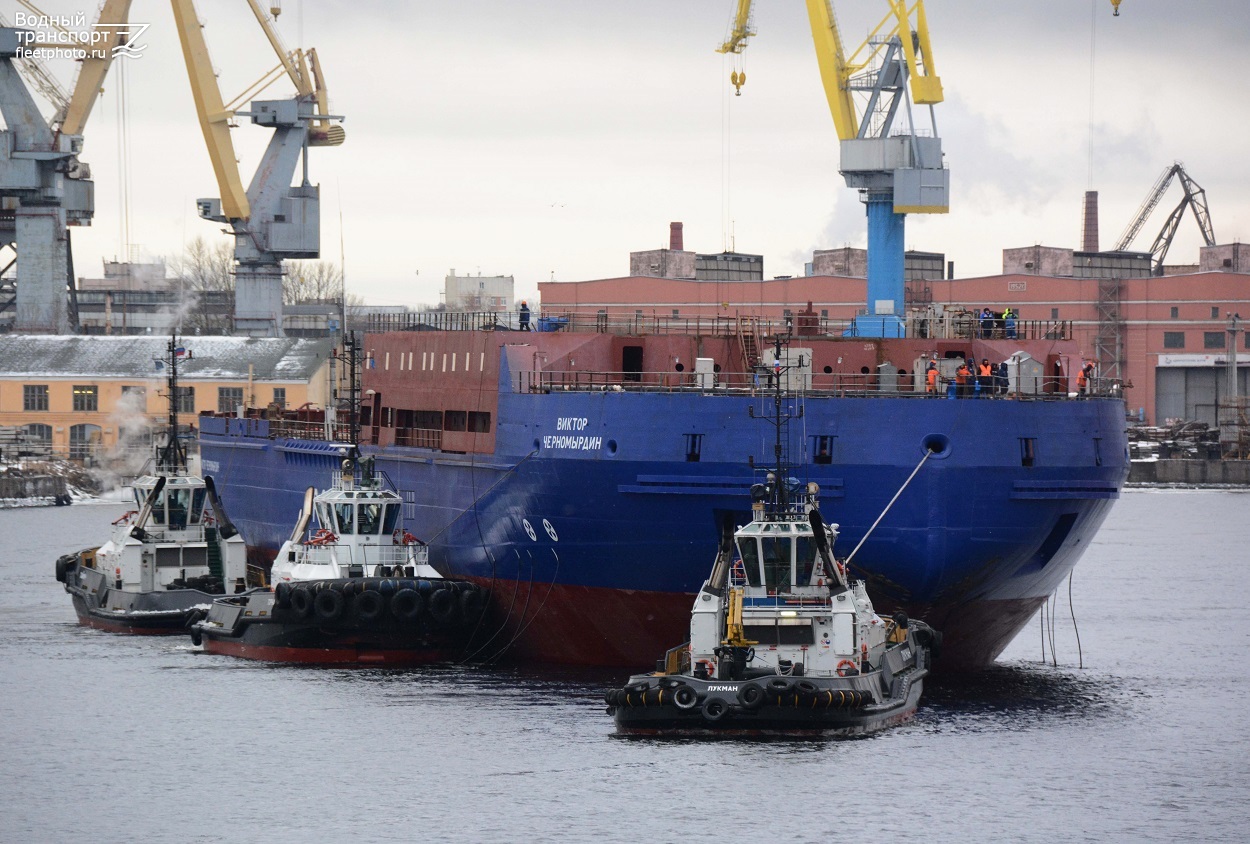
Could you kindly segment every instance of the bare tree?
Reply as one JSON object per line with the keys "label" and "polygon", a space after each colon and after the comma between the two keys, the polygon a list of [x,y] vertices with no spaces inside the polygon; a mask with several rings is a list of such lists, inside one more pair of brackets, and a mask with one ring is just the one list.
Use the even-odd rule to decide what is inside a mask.
{"label": "bare tree", "polygon": [[311,260],[307,261],[286,261],[283,282],[283,304],[295,304],[339,302],[344,294],[343,276],[340,267],[328,261]]}
{"label": "bare tree", "polygon": [[181,301],[180,309],[175,315],[175,324],[181,324],[184,331],[207,334],[229,334],[233,328],[234,294],[234,265],[233,244],[229,241],[208,242],[202,237],[197,237],[186,245],[183,254],[171,260],[169,266],[178,283]]}

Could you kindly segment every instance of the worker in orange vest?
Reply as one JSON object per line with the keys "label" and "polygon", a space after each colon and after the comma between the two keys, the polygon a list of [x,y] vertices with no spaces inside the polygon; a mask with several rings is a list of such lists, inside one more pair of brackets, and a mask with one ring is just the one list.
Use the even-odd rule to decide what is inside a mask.
{"label": "worker in orange vest", "polygon": [[983,359],[977,370],[977,378],[981,395],[986,397],[992,392],[993,384],[993,369],[987,359]]}
{"label": "worker in orange vest", "polygon": [[931,361],[928,365],[926,375],[927,393],[934,395],[937,391],[938,371],[935,363]]}
{"label": "worker in orange vest", "polygon": [[969,379],[971,376],[971,370],[965,360],[956,371],[956,393],[959,398],[963,398],[967,397],[969,389]]}
{"label": "worker in orange vest", "polygon": [[1081,395],[1086,395],[1088,391],[1089,380],[1092,376],[1094,367],[1092,362],[1086,362],[1077,375],[1077,392]]}

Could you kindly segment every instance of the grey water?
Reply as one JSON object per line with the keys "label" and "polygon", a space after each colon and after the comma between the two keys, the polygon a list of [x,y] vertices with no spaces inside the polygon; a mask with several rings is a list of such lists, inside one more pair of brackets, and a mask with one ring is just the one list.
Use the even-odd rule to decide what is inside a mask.
{"label": "grey water", "polygon": [[202,654],[182,637],[127,637],[77,627],[69,598],[52,576],[56,556],[101,541],[125,505],[101,503],[0,512],[0,842],[671,841],[689,837],[797,841],[1250,841],[1250,559],[1250,494],[1228,491],[1131,491],[1124,494],[1074,573],[1070,604],[1067,587],[983,675],[932,679],[912,723],[854,740],[680,741],[616,738],[600,694],[629,673],[530,667],[446,667],[404,671],[289,667]]}

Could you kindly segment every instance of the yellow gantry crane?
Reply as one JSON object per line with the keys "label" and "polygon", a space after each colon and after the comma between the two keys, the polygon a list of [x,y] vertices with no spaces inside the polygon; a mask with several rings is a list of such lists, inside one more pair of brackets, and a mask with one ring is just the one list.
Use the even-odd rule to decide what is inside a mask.
{"label": "yellow gantry crane", "polygon": [[[279,63],[228,103],[223,101],[193,0],[171,0],[199,120],[221,194],[220,198],[196,200],[201,218],[229,224],[235,237],[236,279],[235,330],[255,336],[282,336],[281,289],[283,258],[319,258],[319,188],[308,181],[308,147],[338,145],[346,139],[342,127],[332,122],[343,118],[329,114],[327,89],[315,50],[286,50],[259,0],[246,0],[278,59]],[[253,124],[272,127],[274,134],[248,188],[244,189],[230,134],[233,117],[249,116]],[[277,100],[252,100],[284,74],[295,87],[294,97]],[[300,156],[304,160],[301,185],[290,185]],[[238,107],[250,99],[249,110]]]}
{"label": "yellow gantry crane", "polygon": [[[949,209],[949,172],[945,167],[933,107],[943,101],[942,84],[936,70],[923,0],[884,0],[888,10],[861,45],[847,53],[830,0],[805,0],[821,79],[840,144],[840,170],[848,185],[859,190],[868,215],[868,313],[857,319],[853,331],[863,336],[902,336],[904,240],[904,215],[910,213],[946,213]],[[740,54],[755,31],[751,20],[751,0],[739,0],[730,36],[717,51]],[[927,106],[930,128],[916,128],[912,106]],[[739,93],[744,76],[730,79]]]}

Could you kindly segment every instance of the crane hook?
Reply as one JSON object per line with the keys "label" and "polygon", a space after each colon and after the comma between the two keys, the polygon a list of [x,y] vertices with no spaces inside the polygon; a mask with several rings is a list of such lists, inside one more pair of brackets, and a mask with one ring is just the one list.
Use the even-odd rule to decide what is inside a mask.
{"label": "crane hook", "polygon": [[735,95],[740,97],[742,84],[745,84],[746,78],[745,71],[736,71],[731,72],[731,84],[733,84],[735,88]]}
{"label": "crane hook", "polygon": [[1120,16],[1119,7],[1122,0],[1111,0],[1113,7],[1113,16]]}

